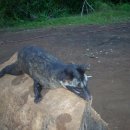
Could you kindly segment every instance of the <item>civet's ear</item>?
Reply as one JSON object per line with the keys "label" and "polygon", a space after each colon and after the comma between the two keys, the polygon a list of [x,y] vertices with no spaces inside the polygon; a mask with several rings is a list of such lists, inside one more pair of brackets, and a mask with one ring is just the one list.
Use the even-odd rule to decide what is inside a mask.
{"label": "civet's ear", "polygon": [[81,65],[77,65],[77,70],[80,74],[84,74],[88,69],[89,71],[90,65],[87,65],[83,64]]}

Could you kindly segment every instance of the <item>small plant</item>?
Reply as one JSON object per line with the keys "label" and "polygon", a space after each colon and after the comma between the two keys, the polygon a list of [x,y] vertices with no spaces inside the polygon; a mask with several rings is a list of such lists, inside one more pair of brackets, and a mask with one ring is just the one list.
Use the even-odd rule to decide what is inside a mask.
{"label": "small plant", "polygon": [[117,8],[120,10],[126,11],[130,11],[130,4],[126,3],[122,4],[117,5]]}
{"label": "small plant", "polygon": [[96,1],[94,4],[95,9],[99,11],[107,11],[112,10],[112,6],[111,6],[108,4],[100,1]]}

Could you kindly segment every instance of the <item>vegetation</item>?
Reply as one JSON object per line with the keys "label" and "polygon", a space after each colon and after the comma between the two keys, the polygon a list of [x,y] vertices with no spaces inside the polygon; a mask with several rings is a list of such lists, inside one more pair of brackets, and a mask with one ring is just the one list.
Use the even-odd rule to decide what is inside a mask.
{"label": "vegetation", "polygon": [[29,27],[50,26],[58,25],[73,24],[100,24],[116,22],[126,21],[130,20],[130,3],[128,3],[128,0],[95,0],[88,0],[88,1],[96,11],[92,12],[89,9],[89,14],[82,16],[84,17],[77,16],[80,14],[83,3],[83,0],[32,0],[5,0],[1,0],[0,3],[0,27],[11,27],[13,26],[21,28],[24,27],[24,28]]}

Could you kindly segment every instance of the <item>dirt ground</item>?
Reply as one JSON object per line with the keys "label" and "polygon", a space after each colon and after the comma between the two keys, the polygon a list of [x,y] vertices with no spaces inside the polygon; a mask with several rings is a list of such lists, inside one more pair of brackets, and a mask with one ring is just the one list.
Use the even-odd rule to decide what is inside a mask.
{"label": "dirt ground", "polygon": [[87,73],[94,77],[89,81],[89,85],[91,92],[93,96],[93,106],[106,122],[108,122],[111,130],[130,130],[130,23],[121,23],[123,24],[118,24],[103,26],[94,25],[82,26],[73,26],[53,28],[43,29],[36,29],[20,31],[10,32],[12,31],[0,31],[0,63],[2,63],[8,59],[11,55],[22,47],[28,44],[35,44],[39,45],[61,59],[65,62],[70,62],[82,64],[91,64],[91,69]]}

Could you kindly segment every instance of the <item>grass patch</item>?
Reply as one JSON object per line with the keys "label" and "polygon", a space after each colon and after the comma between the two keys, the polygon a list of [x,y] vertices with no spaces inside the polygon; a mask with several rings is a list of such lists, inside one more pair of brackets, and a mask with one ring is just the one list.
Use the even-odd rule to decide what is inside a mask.
{"label": "grass patch", "polygon": [[[119,8],[124,8],[119,10],[114,10],[104,11],[94,12],[90,14],[82,16],[72,16],[57,18],[46,18],[42,16],[40,16],[37,20],[33,21],[26,21],[22,20],[12,21],[1,21],[0,23],[0,27],[3,28],[8,28],[6,27],[12,28],[23,29],[30,28],[47,27],[69,25],[75,25],[92,24],[109,24],[113,23],[126,22],[130,21],[130,14],[128,10],[128,7],[124,6],[123,6]],[[125,8],[126,10],[123,9]]]}

